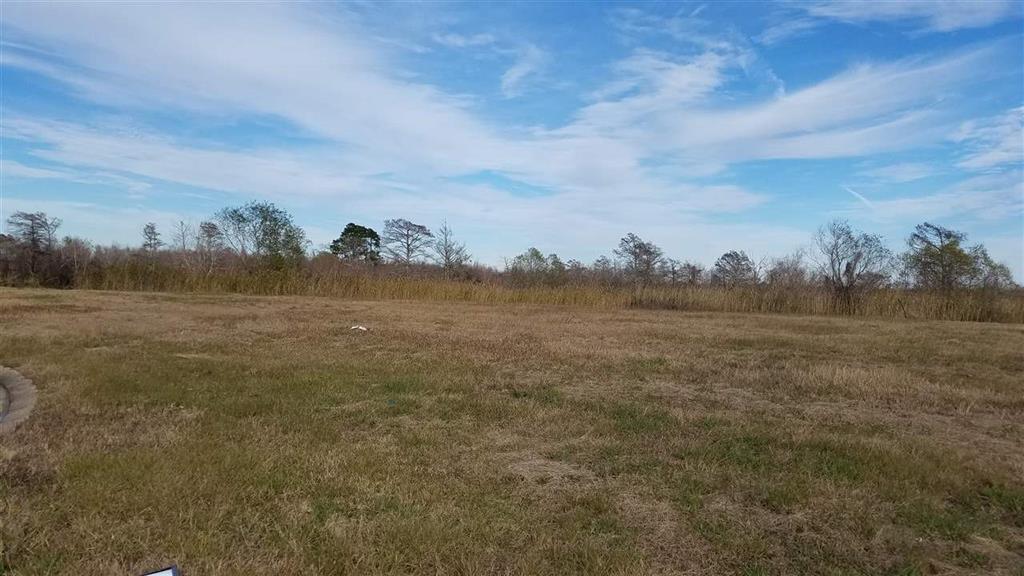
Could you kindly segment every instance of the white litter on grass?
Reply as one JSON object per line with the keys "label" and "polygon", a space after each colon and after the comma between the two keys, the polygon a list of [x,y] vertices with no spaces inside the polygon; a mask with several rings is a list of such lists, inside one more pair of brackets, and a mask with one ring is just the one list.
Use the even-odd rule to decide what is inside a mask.
{"label": "white litter on grass", "polygon": [[350,330],[353,330],[368,331],[368,328],[364,326],[360,325],[355,325],[350,328]]}

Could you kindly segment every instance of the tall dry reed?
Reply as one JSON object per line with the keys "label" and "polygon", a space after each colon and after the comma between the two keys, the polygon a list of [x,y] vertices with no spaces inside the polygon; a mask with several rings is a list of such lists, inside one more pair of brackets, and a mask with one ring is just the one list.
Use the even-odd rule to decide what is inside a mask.
{"label": "tall dry reed", "polygon": [[144,262],[126,262],[89,270],[77,278],[76,286],[83,289],[135,291],[234,293],[257,295],[310,295],[354,299],[387,299],[457,301],[502,304],[550,304],[612,309],[621,308],[667,309],[689,311],[823,315],[845,315],[894,318],[1024,323],[1024,294],[1020,290],[1009,292],[965,291],[947,294],[895,289],[877,290],[863,296],[850,305],[840,306],[828,291],[810,286],[775,286],[765,285],[731,288],[709,285],[665,285],[649,287],[608,287],[597,285],[510,287],[494,282],[478,282],[396,276],[379,276],[336,269],[320,270],[287,269],[250,271],[237,269],[207,273],[190,272],[176,267]]}

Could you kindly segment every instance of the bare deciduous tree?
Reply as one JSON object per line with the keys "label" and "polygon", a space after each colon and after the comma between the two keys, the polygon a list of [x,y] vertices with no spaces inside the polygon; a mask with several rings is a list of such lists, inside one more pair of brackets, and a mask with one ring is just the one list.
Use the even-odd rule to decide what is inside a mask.
{"label": "bare deciduous tree", "polygon": [[661,277],[670,283],[674,284],[682,281],[684,276],[684,272],[682,268],[682,263],[673,258],[664,258],[662,262],[660,263],[658,271]]}
{"label": "bare deciduous tree", "polygon": [[218,253],[224,249],[224,236],[217,224],[210,221],[205,221],[199,224],[196,234],[195,241],[196,250],[202,267],[207,274],[211,274],[217,263]]}
{"label": "bare deciduous tree", "polygon": [[814,239],[814,244],[817,251],[817,261],[822,278],[831,291],[840,310],[845,313],[854,313],[863,294],[884,284],[888,279],[892,263],[892,255],[889,249],[885,247],[880,236],[854,231],[845,220],[836,220],[818,229]]}
{"label": "bare deciduous tree", "polygon": [[469,263],[470,257],[464,244],[456,240],[452,230],[445,221],[438,231],[435,239],[431,246],[433,253],[433,259],[444,269],[446,277],[449,277],[460,268]]}
{"label": "bare deciduous tree", "polygon": [[93,254],[93,248],[89,242],[83,239],[74,237],[66,237],[62,240],[59,250],[61,257],[66,263],[70,270],[72,277],[78,277],[85,269],[89,260]]}
{"label": "bare deciduous tree", "polygon": [[686,284],[695,285],[700,283],[704,280],[705,271],[704,266],[698,263],[692,263],[687,261],[682,263],[680,267],[682,279]]}
{"label": "bare deciduous tree", "polygon": [[653,281],[663,258],[662,250],[653,243],[644,241],[634,233],[629,233],[620,240],[619,247],[613,251],[622,264],[624,271],[637,283],[645,285]]}
{"label": "bare deciduous tree", "polygon": [[22,245],[37,253],[45,253],[53,250],[56,243],[56,233],[62,222],[59,218],[50,218],[43,212],[28,213],[19,211],[11,215],[7,221],[8,229],[11,235]]}
{"label": "bare deciduous tree", "polygon": [[22,267],[29,277],[36,277],[45,266],[45,262],[55,249],[58,229],[62,223],[60,219],[48,217],[44,212],[31,213],[19,211],[11,215],[7,221],[8,230],[13,241],[15,251],[20,253],[17,257],[23,262]]}
{"label": "bare deciduous tree", "polygon": [[387,256],[394,262],[404,264],[410,264],[418,259],[426,256],[427,251],[430,247],[433,234],[427,227],[404,219],[385,220],[385,225],[381,235],[381,244]]}
{"label": "bare deciduous tree", "polygon": [[193,269],[194,259],[195,253],[192,249],[196,239],[195,232],[191,223],[187,223],[183,221],[179,221],[175,226],[172,233],[173,248],[179,252],[178,256],[186,269],[190,271]]}
{"label": "bare deciduous tree", "polygon": [[982,245],[977,245],[970,248],[971,257],[974,261],[974,269],[970,282],[970,287],[994,290],[1001,290],[1010,289],[1016,286],[1012,273],[1007,265],[993,260],[988,253],[987,249]]}
{"label": "bare deciduous tree", "polygon": [[184,252],[190,251],[195,241],[195,232],[191,223],[187,223],[183,221],[179,221],[174,227],[172,239],[174,249]]}
{"label": "bare deciduous tree", "polygon": [[805,254],[803,250],[799,250],[789,255],[779,258],[770,258],[764,266],[764,278],[767,284],[774,286],[792,287],[805,286],[809,280],[809,272],[804,263]]}
{"label": "bare deciduous tree", "polygon": [[591,273],[593,278],[600,283],[607,286],[615,285],[619,280],[619,271],[614,261],[607,256],[603,255],[596,259],[591,266]]}
{"label": "bare deciduous tree", "polygon": [[725,252],[715,263],[713,271],[713,280],[728,287],[732,287],[757,284],[758,278],[757,267],[744,251],[734,251]]}

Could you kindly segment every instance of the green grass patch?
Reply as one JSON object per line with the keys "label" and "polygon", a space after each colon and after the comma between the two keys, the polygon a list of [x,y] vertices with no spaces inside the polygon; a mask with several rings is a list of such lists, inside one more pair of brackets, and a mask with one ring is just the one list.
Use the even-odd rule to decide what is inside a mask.
{"label": "green grass patch", "polygon": [[646,435],[659,434],[678,427],[678,421],[673,415],[663,408],[640,403],[617,403],[608,408],[608,413],[612,420],[616,431],[620,433],[631,435]]}

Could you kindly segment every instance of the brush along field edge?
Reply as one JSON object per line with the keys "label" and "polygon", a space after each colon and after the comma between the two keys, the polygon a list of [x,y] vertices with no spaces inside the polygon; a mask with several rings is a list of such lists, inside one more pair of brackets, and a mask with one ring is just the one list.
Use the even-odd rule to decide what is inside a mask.
{"label": "brush along field edge", "polygon": [[766,286],[729,287],[701,285],[690,286],[606,287],[593,285],[535,286],[514,287],[497,284],[397,277],[378,277],[332,273],[309,273],[292,270],[195,274],[167,268],[134,266],[97,271],[76,281],[75,288],[90,290],[293,296],[321,296],[360,300],[405,300],[515,304],[568,305],[584,308],[609,310],[634,308],[675,310],[692,312],[775,313],[810,315],[1024,323],[1024,291],[999,292],[963,291],[951,294],[883,289],[867,293],[853,305],[839,305],[829,291],[810,287]]}

